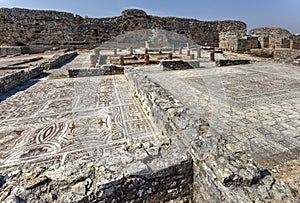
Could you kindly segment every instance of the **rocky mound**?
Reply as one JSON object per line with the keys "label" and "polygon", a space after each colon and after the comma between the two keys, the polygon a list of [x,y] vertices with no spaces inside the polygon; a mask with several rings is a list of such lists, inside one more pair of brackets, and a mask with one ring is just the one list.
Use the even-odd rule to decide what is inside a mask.
{"label": "rocky mound", "polygon": [[171,17],[160,17],[148,15],[145,11],[135,9],[131,9],[123,11],[121,16],[109,18],[82,18],[81,16],[63,12],[51,11],[43,11],[12,8],[14,9],[0,8],[0,45],[89,45],[100,44],[101,42],[109,40],[121,34],[131,31],[156,28],[174,32],[185,35],[188,38],[201,45],[219,46],[219,34],[225,32],[241,33],[238,35],[243,37],[246,33],[246,24],[240,21],[215,21],[209,22],[192,19],[187,19]]}

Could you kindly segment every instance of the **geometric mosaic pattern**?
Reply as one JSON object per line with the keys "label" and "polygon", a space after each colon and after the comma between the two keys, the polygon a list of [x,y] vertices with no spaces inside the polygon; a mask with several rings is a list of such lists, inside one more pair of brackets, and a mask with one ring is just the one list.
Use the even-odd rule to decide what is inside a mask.
{"label": "geometric mosaic pattern", "polygon": [[[257,161],[272,159],[278,156],[283,157],[288,157],[294,153],[299,153],[300,145],[300,71],[299,67],[287,65],[267,63],[254,63],[254,64],[238,66],[224,67],[219,68],[215,67],[211,68],[177,71],[161,71],[156,67],[144,69],[147,75],[153,80],[168,90],[180,100],[189,107],[191,111],[203,118],[209,120],[210,126],[227,139],[229,144],[237,149],[244,150],[252,154]],[[208,67],[209,65],[202,61],[201,65]]]}
{"label": "geometric mosaic pattern", "polygon": [[25,90],[17,93],[0,102],[0,171],[13,166],[18,166],[23,167],[27,164],[34,165],[42,163],[58,163],[63,164],[68,161],[72,161],[85,156],[101,156],[105,151],[131,143],[154,139],[156,130],[132,97],[133,93],[129,86],[127,81],[124,76],[101,76],[99,77],[68,79],[51,79],[47,78],[39,81]]}

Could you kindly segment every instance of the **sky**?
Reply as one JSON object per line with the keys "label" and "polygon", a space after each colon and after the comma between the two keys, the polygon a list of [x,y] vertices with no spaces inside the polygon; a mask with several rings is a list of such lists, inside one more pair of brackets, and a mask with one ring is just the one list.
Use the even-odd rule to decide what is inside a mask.
{"label": "sky", "polygon": [[300,0],[46,0],[0,0],[0,7],[12,8],[12,7],[33,9],[52,10],[64,11],[78,14],[84,17],[86,16],[93,17],[104,17],[119,16],[123,10],[131,8],[137,8],[145,10],[149,15],[164,16],[170,16],[192,18],[203,20],[241,20],[247,24],[248,30],[259,27],[279,27],[284,28],[295,34],[300,32]]}

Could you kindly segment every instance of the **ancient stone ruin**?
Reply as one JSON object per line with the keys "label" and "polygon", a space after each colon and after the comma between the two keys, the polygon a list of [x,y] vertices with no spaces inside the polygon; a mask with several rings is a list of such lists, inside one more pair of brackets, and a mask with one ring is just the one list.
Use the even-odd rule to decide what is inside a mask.
{"label": "ancient stone ruin", "polygon": [[96,19],[60,12],[0,8],[1,33],[0,62],[0,202],[195,202],[300,202],[300,162],[299,158],[300,92],[299,67],[290,63],[278,63],[281,55],[291,62],[297,57],[298,51],[290,33],[282,29],[254,29],[247,36],[245,23],[237,21],[221,21],[207,22],[191,19],[152,16],[140,10],[125,10],[120,17]]}

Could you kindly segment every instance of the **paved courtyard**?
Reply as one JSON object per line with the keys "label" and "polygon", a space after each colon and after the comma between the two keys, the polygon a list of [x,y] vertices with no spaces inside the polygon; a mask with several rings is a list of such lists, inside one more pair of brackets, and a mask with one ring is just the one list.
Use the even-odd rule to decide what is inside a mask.
{"label": "paved courtyard", "polygon": [[215,129],[225,137],[228,141],[228,145],[238,151],[240,150],[250,152],[256,160],[268,167],[272,167],[283,162],[298,158],[300,153],[300,71],[299,67],[274,63],[258,62],[249,65],[245,65],[226,67],[213,67],[210,62],[202,61],[200,66],[211,67],[203,69],[176,71],[160,71],[158,65],[151,68],[142,68],[146,74],[153,80],[168,90],[186,105],[197,115],[208,120],[211,127]]}

